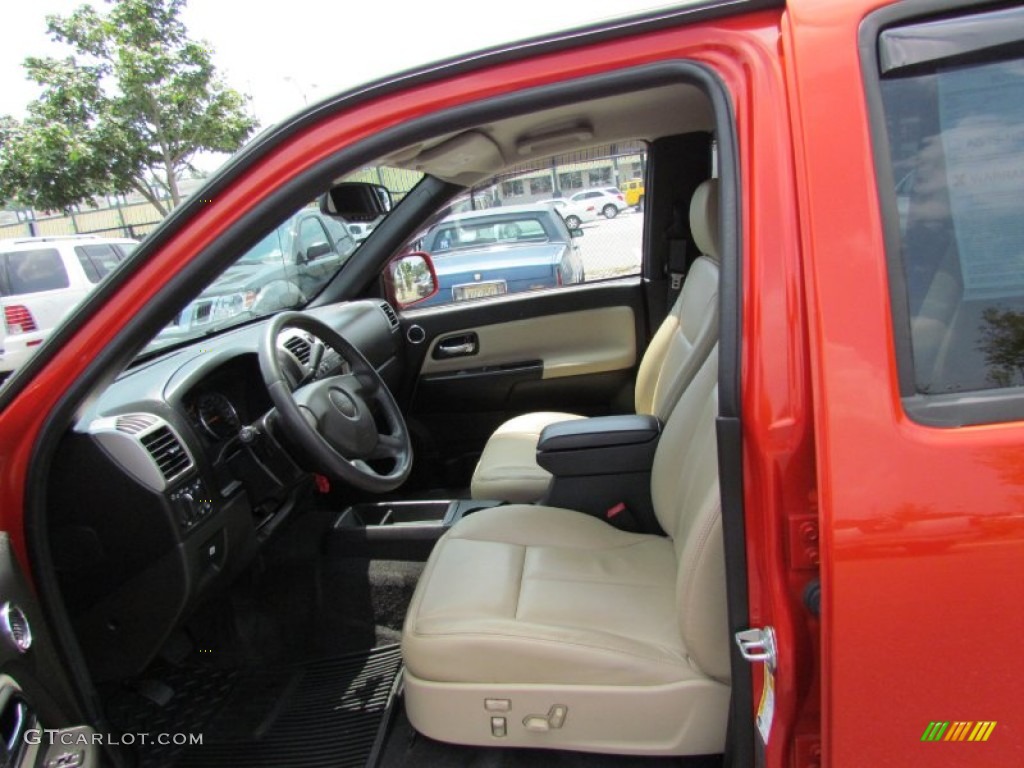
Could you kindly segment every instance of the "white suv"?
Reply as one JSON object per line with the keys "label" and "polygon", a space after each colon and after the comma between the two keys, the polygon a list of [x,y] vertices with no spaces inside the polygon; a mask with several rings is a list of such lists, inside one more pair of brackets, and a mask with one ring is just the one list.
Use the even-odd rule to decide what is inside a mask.
{"label": "white suv", "polygon": [[599,212],[607,219],[615,218],[619,213],[627,207],[623,195],[612,187],[613,192],[606,189],[592,189],[579,192],[570,197],[570,201],[576,203],[584,205],[594,205]]}
{"label": "white suv", "polygon": [[80,235],[68,237],[38,237],[0,240],[0,305],[3,315],[0,321],[0,383],[26,361],[52,330],[95,286],[106,275],[138,245],[136,240]]}

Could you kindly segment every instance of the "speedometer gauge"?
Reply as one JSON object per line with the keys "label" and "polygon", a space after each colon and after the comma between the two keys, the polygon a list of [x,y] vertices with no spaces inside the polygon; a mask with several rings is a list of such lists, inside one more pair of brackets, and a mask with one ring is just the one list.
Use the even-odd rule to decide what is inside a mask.
{"label": "speedometer gauge", "polygon": [[233,405],[224,395],[214,392],[209,392],[199,396],[196,402],[196,413],[200,426],[214,439],[223,440],[237,435],[241,427],[241,421]]}

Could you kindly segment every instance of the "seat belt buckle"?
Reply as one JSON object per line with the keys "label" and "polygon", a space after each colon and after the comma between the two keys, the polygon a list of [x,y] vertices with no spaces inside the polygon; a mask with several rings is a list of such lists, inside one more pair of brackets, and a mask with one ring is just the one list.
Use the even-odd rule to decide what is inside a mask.
{"label": "seat belt buckle", "polygon": [[623,501],[607,509],[605,515],[607,521],[613,519],[622,513],[627,511],[627,506]]}
{"label": "seat belt buckle", "polygon": [[676,291],[680,290],[683,282],[684,277],[684,273],[674,272],[670,272],[670,282],[671,290]]}

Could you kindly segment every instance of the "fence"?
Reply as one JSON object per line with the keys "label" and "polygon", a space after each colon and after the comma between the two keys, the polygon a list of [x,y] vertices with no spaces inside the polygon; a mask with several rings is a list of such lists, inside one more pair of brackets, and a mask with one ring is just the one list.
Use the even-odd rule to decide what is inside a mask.
{"label": "fence", "polygon": [[91,233],[140,239],[154,229],[162,219],[162,214],[149,202],[125,204],[119,202],[113,206],[93,209],[77,210],[68,214],[38,215],[31,212],[18,212],[18,222],[0,225],[0,239],[39,236],[62,236]]}

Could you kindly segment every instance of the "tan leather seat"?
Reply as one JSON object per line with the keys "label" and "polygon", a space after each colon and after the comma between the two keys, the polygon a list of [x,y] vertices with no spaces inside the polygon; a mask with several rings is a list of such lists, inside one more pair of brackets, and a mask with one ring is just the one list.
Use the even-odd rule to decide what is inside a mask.
{"label": "tan leather seat", "polygon": [[511,505],[477,512],[461,520],[437,543],[416,590],[404,625],[405,703],[410,722],[423,734],[439,740],[467,744],[541,747],[635,754],[703,754],[723,751],[730,689],[729,648],[715,429],[717,409],[717,348],[710,353],[670,414],[657,448],[652,473],[652,497],[656,514],[668,537],[623,532],[594,517],[568,510],[532,505]]}
{"label": "tan leather seat", "polygon": [[[713,179],[702,183],[692,196],[689,214],[692,237],[703,254],[691,265],[678,298],[651,341],[640,364],[635,389],[635,412],[665,419],[717,340],[718,314],[718,181]],[[560,421],[583,418],[575,414],[556,412],[538,412],[522,415],[504,423],[490,437],[476,466],[471,484],[473,499],[496,499],[524,503],[536,502],[544,498],[552,476],[536,463],[536,449],[540,433],[546,426]]]}

